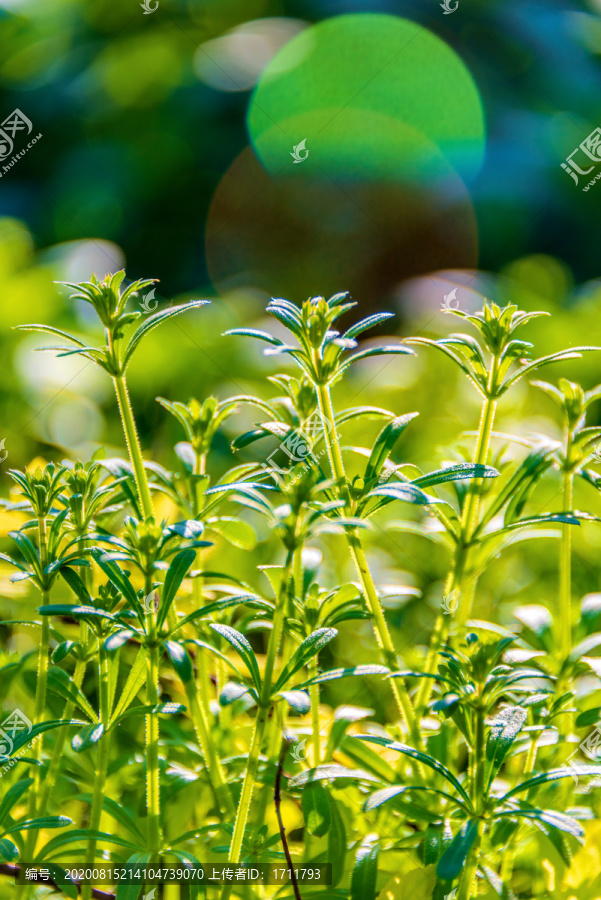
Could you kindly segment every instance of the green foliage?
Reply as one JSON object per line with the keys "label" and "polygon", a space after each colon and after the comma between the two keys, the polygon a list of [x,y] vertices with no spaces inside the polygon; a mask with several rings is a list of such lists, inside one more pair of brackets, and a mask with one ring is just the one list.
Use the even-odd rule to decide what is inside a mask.
{"label": "green foliage", "polygon": [[[575,475],[592,498],[598,489],[594,452],[601,430],[585,423],[598,392],[561,379],[558,386],[535,383],[560,406],[562,441],[540,435],[525,438],[494,432],[497,404],[530,370],[580,355],[573,348],[525,361],[531,345],[513,336],[536,315],[489,303],[476,315],[462,314],[480,335],[409,339],[417,346],[436,346],[455,362],[482,396],[475,450],[457,445],[436,464],[411,462],[410,441],[417,413],[391,412],[383,406],[338,407],[331,387],[343,388],[351,367],[364,358],[410,352],[401,343],[362,348],[357,338],[389,317],[375,313],[341,332],[334,327],[354,306],[343,293],[302,303],[274,300],[267,309],[290,334],[290,343],[253,327],[228,332],[264,341],[268,360],[294,364],[301,372],[271,374],[265,395],[159,401],[184,430],[186,440],[172,449],[183,471],[143,458],[123,374],[137,345],[153,327],[195,302],[150,316],[130,335],[139,313],[126,312],[127,301],[152,281],[138,281],[121,292],[124,274],[70,286],[94,308],[105,330],[106,346],[94,349],[62,334],[113,378],[129,459],[101,457],[11,472],[16,491],[4,505],[15,550],[0,557],[34,600],[39,620],[9,618],[1,624],[12,634],[30,628],[40,637],[37,653],[3,654],[0,671],[31,712],[32,728],[3,749],[0,806],[0,861],[47,861],[58,875],[68,858],[121,865],[137,859],[189,865],[219,853],[233,867],[242,862],[332,864],[332,884],[321,892],[301,884],[302,895],[350,900],[403,897],[411,887],[436,900],[457,889],[460,900],[487,895],[518,896],[527,867],[538,866],[543,851],[559,880],[564,877],[599,812],[588,781],[601,775],[601,765],[569,762],[575,733],[585,752],[599,717],[601,694],[589,684],[600,675],[601,607],[597,594],[584,597],[576,623],[571,587],[573,530],[598,527],[594,509],[575,509],[571,489]],[[467,620],[488,571],[502,550],[509,560],[519,539],[560,537],[558,601],[521,603],[510,623]],[[403,533],[403,564],[419,580],[407,549],[425,538],[435,545],[446,597],[424,655],[400,637],[408,607],[424,612],[426,602],[396,559],[392,585],[372,560],[381,534]],[[560,505],[536,504],[558,474],[569,488]],[[241,463],[219,468],[213,462],[226,434]],[[259,455],[260,440],[278,440],[285,467]],[[78,786],[66,817],[54,814],[69,784]],[[356,691],[374,707],[350,705]],[[360,426],[363,446],[346,440]],[[245,417],[237,435],[230,434],[235,416]],[[390,519],[400,500],[407,518]],[[349,554],[355,575],[340,562]],[[239,889],[225,885],[222,900]]]}

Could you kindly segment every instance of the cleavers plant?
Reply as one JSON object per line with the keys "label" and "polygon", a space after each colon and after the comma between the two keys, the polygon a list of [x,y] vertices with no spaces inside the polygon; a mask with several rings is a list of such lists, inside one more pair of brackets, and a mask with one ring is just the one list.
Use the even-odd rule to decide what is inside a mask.
{"label": "cleavers plant", "polygon": [[[593,512],[573,508],[576,478],[593,499],[601,484],[595,465],[601,428],[585,424],[589,407],[601,394],[569,381],[534,384],[559,405],[563,440],[497,432],[499,405],[513,386],[544,365],[576,358],[594,347],[571,348],[531,360],[532,344],[514,335],[541,314],[488,302],[474,315],[451,309],[478,332],[358,346],[361,335],[390,318],[379,312],[340,330],[339,321],[356,307],[344,293],[304,301],[272,300],[266,310],[278,322],[274,333],[251,327],[232,328],[227,338],[250,337],[267,343],[266,356],[286,369],[269,376],[266,395],[157,400],[182,426],[185,438],[172,449],[175,466],[144,458],[126,380],[127,367],[144,336],[170,318],[205,305],[200,299],[144,316],[127,304],[154,281],[141,279],[123,288],[125,272],[68,286],[74,298],[92,304],[105,334],[97,346],[48,324],[21,326],[61,338],[55,353],[81,355],[107,373],[113,382],[128,457],[42,463],[10,473],[14,487],[3,507],[13,521],[13,552],[0,555],[36,598],[37,619],[16,616],[1,623],[11,637],[39,636],[35,652],[0,655],[0,697],[15,687],[31,726],[0,740],[0,874],[35,863],[47,867],[58,890],[73,899],[79,892],[66,870],[73,861],[87,865],[136,863],[190,867],[215,859],[232,868],[254,863],[331,865],[331,883],[324,887],[295,878],[284,886],[186,885],[186,897],[371,900],[571,897],[559,886],[598,824],[599,802],[588,781],[601,773],[587,749],[588,762],[570,763],[576,749],[588,748],[601,708],[586,701],[601,673],[596,651],[601,645],[601,604],[594,593],[575,604],[573,529],[599,520]],[[402,438],[418,414],[374,406],[337,407],[338,390],[362,359],[415,353],[431,346],[443,352],[478,391],[482,402],[473,451],[452,447],[432,472],[402,456]],[[377,555],[379,533],[421,536],[447,555],[443,599],[424,652],[388,611],[392,594],[423,604],[415,587],[382,583]],[[515,625],[470,619],[481,579],[493,560],[522,540],[558,541],[556,598],[515,609]],[[213,463],[214,444],[252,414],[252,428],[233,435],[231,451],[244,457],[218,473]],[[85,900],[99,887],[123,900],[135,900],[146,892],[143,884],[113,886],[100,878],[78,887]],[[338,666],[345,643],[373,643],[372,659]],[[534,500],[559,477],[561,501],[541,510]],[[253,559],[252,578],[244,581],[232,562],[231,547]],[[577,900],[599,900],[599,884],[582,876]],[[366,447],[346,443],[347,428],[368,435],[376,422],[379,430]],[[374,709],[353,704],[357,694],[373,697]],[[277,444],[265,461],[259,440]],[[24,899],[40,888],[20,886]]]}

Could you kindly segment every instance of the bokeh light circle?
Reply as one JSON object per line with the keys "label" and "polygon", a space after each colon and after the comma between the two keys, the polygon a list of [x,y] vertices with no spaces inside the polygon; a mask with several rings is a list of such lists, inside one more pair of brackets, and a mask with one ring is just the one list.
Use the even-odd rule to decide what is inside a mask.
{"label": "bokeh light circle", "polygon": [[392,15],[364,13],[332,17],[298,34],[280,50],[263,72],[249,107],[248,126],[252,143],[267,171],[274,175],[290,164],[291,147],[304,139],[309,153],[306,162],[296,168],[305,175],[311,160],[328,174],[353,176],[357,173],[379,179],[427,180],[441,176],[441,155],[464,180],[472,179],[482,165],[485,131],[481,100],[470,73],[454,51],[421,25]]}
{"label": "bokeh light circle", "polygon": [[427,191],[406,182],[318,177],[320,173],[298,178],[295,171],[273,178],[262,166],[251,148],[246,148],[231,165],[214,194],[206,225],[206,258],[211,280],[220,293],[249,286],[265,291],[269,296],[285,296],[297,301],[316,294],[330,295],[340,290],[350,290],[363,312],[390,303],[400,283],[416,275],[454,267],[472,268],[478,260],[477,220],[467,189],[457,175],[447,179],[445,191]]}

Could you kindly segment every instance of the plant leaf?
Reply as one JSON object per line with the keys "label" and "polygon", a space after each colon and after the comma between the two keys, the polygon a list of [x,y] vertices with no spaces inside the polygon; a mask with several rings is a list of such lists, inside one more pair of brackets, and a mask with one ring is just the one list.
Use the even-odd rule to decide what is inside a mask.
{"label": "plant leaf", "polygon": [[306,828],[310,834],[321,837],[327,833],[331,824],[331,809],[329,795],[327,790],[320,781],[310,781],[305,785],[301,797],[301,806]]}
{"label": "plant leaf", "polygon": [[478,834],[478,822],[472,819],[463,823],[450,845],[446,849],[439,860],[436,871],[438,877],[445,880],[451,881],[458,877],[464,866],[466,858]]}

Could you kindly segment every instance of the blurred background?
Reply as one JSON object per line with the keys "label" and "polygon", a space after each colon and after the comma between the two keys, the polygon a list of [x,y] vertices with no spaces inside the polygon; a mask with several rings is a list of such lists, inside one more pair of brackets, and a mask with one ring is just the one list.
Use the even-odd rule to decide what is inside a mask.
{"label": "blurred background", "polygon": [[[581,171],[601,172],[593,131],[601,124],[601,1],[467,0],[418,0],[168,0],[0,0],[0,118],[5,122],[17,108],[26,126],[0,140],[0,245],[0,438],[8,455],[0,466],[0,495],[8,493],[7,467],[22,467],[32,459],[86,458],[101,445],[112,455],[125,453],[109,380],[76,357],[62,359],[32,350],[53,340],[11,331],[13,325],[39,321],[93,335],[89,313],[54,283],[126,268],[128,279],[158,277],[158,304],[203,296],[214,303],[153,333],[130,368],[130,386],[146,452],[164,465],[177,465],[172,446],[183,436],[155,399],[272,392],[264,378],[277,370],[253,344],[219,336],[224,330],[246,323],[265,327],[263,309],[270,296],[304,297],[350,290],[361,314],[385,308],[397,314],[387,334],[440,336],[458,327],[440,308],[449,292],[462,309],[475,311],[486,297],[553,313],[523,332],[541,355],[573,344],[600,342],[599,220],[601,185],[585,190],[587,175],[571,176],[561,165],[592,133],[592,156],[573,156]],[[415,358],[365,360],[337,395],[339,404],[376,403],[398,413],[420,411],[396,456],[428,469],[441,464],[461,433],[477,427],[479,400],[443,358],[423,350]],[[447,563],[428,546],[388,531],[375,535],[373,551],[382,579],[412,585],[426,597],[397,599],[395,621],[427,636]],[[555,592],[555,555],[538,541],[532,549],[511,551],[486,577],[479,601],[483,617],[498,603],[547,602]],[[499,430],[523,436],[536,432],[559,436],[558,422],[550,401],[524,384],[500,407]],[[582,560],[575,592],[596,591],[601,531],[587,523],[575,543]],[[601,380],[601,353],[546,371],[548,381],[565,374],[589,388]],[[228,439],[253,424],[252,412],[232,418],[212,460],[217,473],[233,462]],[[550,476],[533,512],[560,508],[559,487]],[[348,432],[349,442],[369,445],[377,426]],[[598,499],[588,487],[576,504],[594,509]],[[261,562],[271,560],[275,548],[264,534]],[[257,561],[240,551],[239,565],[251,573]],[[325,559],[326,576],[346,564]],[[256,445],[240,458],[256,459]],[[2,569],[0,590],[10,589]]]}

